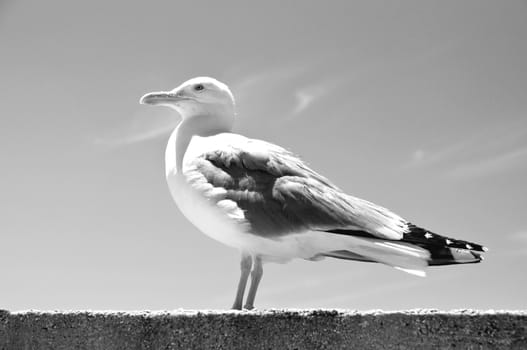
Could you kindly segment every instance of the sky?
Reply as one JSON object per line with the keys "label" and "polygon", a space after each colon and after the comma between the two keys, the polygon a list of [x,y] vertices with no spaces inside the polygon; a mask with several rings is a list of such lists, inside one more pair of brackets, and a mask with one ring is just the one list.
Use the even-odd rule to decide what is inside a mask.
{"label": "sky", "polygon": [[526,309],[527,194],[527,2],[478,0],[456,1],[258,1],[51,1],[0,0],[0,309],[99,309],[124,310],[223,309],[231,307],[239,274],[239,252],[203,235],[185,219],[172,201],[164,177],[164,149],[170,133],[180,119],[174,111],[139,105],[138,100],[146,92],[171,89],[194,76],[212,76],[230,85],[239,107],[235,132],[273,142],[290,149],[348,193],[375,202],[436,233],[483,244],[490,248],[484,263],[430,268],[426,278],[419,278],[382,265],[328,259],[318,262],[297,260],[285,265],[266,263],[256,302],[257,308],[339,308],[365,310],[429,308]]}

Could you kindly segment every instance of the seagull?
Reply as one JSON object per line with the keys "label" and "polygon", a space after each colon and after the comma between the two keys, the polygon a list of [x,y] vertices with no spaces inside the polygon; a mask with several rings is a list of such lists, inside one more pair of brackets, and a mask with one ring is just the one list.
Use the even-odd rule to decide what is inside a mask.
{"label": "seagull", "polygon": [[151,92],[139,99],[141,104],[164,106],[176,110],[181,117],[181,121],[170,136],[165,153],[165,169],[168,186],[175,203],[187,219],[206,235],[241,252],[240,276],[232,309],[241,310],[249,275],[251,281],[244,308],[253,310],[256,293],[263,274],[263,262],[284,263],[296,258],[317,261],[327,257],[357,261],[381,263],[424,278],[426,266],[472,263],[479,263],[487,249],[481,245],[436,234],[411,223],[386,208],[347,194],[327,179],[313,170],[296,155],[278,145],[232,133],[236,117],[234,96],[226,84],[209,77],[197,77],[187,81],[171,91]]}

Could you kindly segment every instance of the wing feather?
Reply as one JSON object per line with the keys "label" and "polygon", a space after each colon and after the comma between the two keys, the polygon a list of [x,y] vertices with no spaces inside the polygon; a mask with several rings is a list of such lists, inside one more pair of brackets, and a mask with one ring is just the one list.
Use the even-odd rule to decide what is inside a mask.
{"label": "wing feather", "polygon": [[220,187],[226,189],[225,198],[233,201],[245,212],[245,219],[249,222],[253,233],[268,237],[274,237],[311,230],[327,231],[348,229],[366,232],[377,238],[399,240],[407,228],[407,222],[389,210],[369,202],[346,194],[328,180],[311,169],[298,157],[281,147],[259,140],[237,138],[235,143],[215,145],[215,149],[202,154],[192,160],[192,168],[214,187]]}

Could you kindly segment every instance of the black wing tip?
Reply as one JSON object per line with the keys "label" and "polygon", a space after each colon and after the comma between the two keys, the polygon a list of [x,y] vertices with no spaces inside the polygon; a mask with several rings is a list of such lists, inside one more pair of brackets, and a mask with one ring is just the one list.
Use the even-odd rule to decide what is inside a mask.
{"label": "black wing tip", "polygon": [[463,240],[443,236],[409,223],[408,226],[408,232],[404,233],[402,241],[412,243],[427,247],[427,246],[438,247],[454,248],[468,250],[472,252],[482,252],[484,253],[490,250],[486,247],[479,244]]}
{"label": "black wing tip", "polygon": [[[410,223],[408,223],[408,232],[405,233],[400,241],[418,245],[424,248],[439,247],[463,249],[471,251],[486,253],[490,250],[488,248],[479,244],[462,240],[451,238],[434,233]],[[331,230],[325,230],[325,232],[362,237],[373,238],[379,238],[367,232],[359,230],[339,229],[333,229]]]}
{"label": "black wing tip", "polygon": [[442,249],[436,249],[438,250],[429,249],[431,256],[428,265],[431,266],[457,265],[460,264],[472,264],[479,263],[485,259],[480,252],[469,250],[464,250],[456,248],[444,248]]}

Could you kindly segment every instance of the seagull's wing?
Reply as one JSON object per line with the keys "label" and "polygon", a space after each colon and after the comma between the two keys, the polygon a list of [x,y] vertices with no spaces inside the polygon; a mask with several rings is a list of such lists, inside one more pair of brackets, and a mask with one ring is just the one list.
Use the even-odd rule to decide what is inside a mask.
{"label": "seagull's wing", "polygon": [[296,233],[319,231],[329,235],[342,235],[347,237],[348,244],[340,250],[321,251],[319,255],[355,260],[380,262],[422,276],[427,265],[475,262],[481,261],[480,254],[472,251],[484,251],[483,246],[441,236],[415,226],[387,209],[367,201],[346,194],[328,180],[311,169],[299,158],[281,147],[262,141],[240,137],[229,143],[216,142],[213,151],[206,152],[196,157],[190,162],[187,177],[195,188],[201,188],[203,195],[224,209],[231,218],[237,220],[253,234],[275,240]]}
{"label": "seagull's wing", "polygon": [[192,178],[214,188],[225,189],[224,199],[233,201],[245,214],[245,219],[249,222],[252,232],[261,236],[274,237],[308,230],[333,231],[337,234],[342,230],[356,231],[358,236],[366,234],[372,237],[393,240],[398,240],[402,238],[408,224],[404,219],[384,208],[364,200],[345,194],[328,180],[311,169],[300,159],[283,148],[260,140],[237,138],[235,143],[218,145],[216,149],[205,153],[192,160],[190,173]]}

